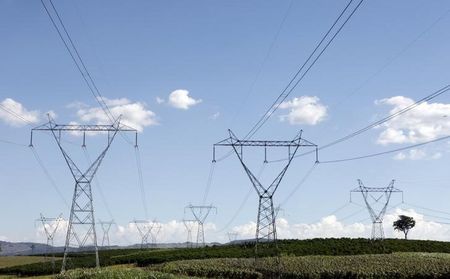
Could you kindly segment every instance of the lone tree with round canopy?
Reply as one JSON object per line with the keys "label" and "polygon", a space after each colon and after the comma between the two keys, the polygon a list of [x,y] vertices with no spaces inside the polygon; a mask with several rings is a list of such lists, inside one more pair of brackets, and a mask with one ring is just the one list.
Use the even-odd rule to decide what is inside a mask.
{"label": "lone tree with round canopy", "polygon": [[395,230],[397,230],[403,232],[405,236],[405,239],[407,239],[407,236],[410,230],[415,226],[416,222],[413,218],[405,215],[399,215],[399,219],[393,222],[394,231]]}

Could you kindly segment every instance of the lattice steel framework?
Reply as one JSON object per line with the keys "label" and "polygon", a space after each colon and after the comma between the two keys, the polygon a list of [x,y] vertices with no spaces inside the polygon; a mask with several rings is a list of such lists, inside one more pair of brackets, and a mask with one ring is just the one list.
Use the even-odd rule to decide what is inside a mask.
{"label": "lattice steel framework", "polygon": [[187,248],[191,248],[193,247],[192,230],[194,229],[195,225],[198,225],[197,220],[195,220],[183,219],[182,221],[186,229],[187,235],[187,239],[186,246]]}
{"label": "lattice steel framework", "polygon": [[[120,132],[132,132],[136,134],[136,146],[137,144],[137,130],[120,123],[121,116],[112,125],[82,125],[60,124],[55,123],[49,115],[49,122],[32,129],[30,140],[30,146],[33,147],[33,132],[38,131],[51,132],[56,142],[75,181],[75,185],[70,214],[66,238],[61,272],[65,271],[70,248],[74,246],[83,247],[93,247],[95,252],[96,266],[100,266],[98,254],[97,236],[95,225],[93,198],[91,187],[91,183],[95,175],[115,137]],[[88,167],[86,171],[82,171],[71,158],[69,154],[63,145],[62,133],[69,133],[83,136],[83,142],[82,147],[86,146],[86,134],[89,133],[107,135],[107,144],[95,161]]]}
{"label": "lattice steel framework", "polygon": [[192,213],[198,225],[197,236],[196,246],[199,247],[205,247],[205,238],[204,227],[204,223],[209,214],[213,211],[217,214],[217,208],[211,205],[195,205],[189,204],[191,205],[186,206],[184,210],[189,209]]}
{"label": "lattice steel framework", "polygon": [[50,246],[52,250],[52,260],[51,258],[52,269],[54,270],[55,266],[54,245],[54,238],[56,234],[60,224],[63,221],[62,214],[55,218],[53,218],[45,217],[41,212],[39,220],[37,219],[42,225],[45,233],[47,241],[46,244],[45,257],[49,256],[48,255],[48,250]]}
{"label": "lattice steel framework", "polygon": [[150,238],[151,236],[151,246],[152,248],[156,248],[157,246],[157,238],[162,228],[162,224],[159,222],[155,220],[154,219],[151,223]]}
{"label": "lattice steel framework", "polygon": [[133,220],[132,222],[136,227],[141,237],[141,249],[145,248],[149,243],[148,239],[151,237],[151,232],[153,224],[153,222],[152,221],[144,220]]}
{"label": "lattice steel framework", "polygon": [[[273,202],[273,197],[293,159],[300,147],[310,147],[315,149],[316,162],[318,162],[318,150],[317,145],[307,140],[302,138],[302,130],[293,140],[287,141],[257,140],[245,140],[238,139],[232,131],[228,129],[230,137],[213,145],[213,162],[215,162],[215,150],[217,146],[227,146],[231,147],[241,163],[258,195],[259,200],[256,235],[256,248],[260,242],[275,242],[276,246],[277,235],[276,228],[276,211]],[[264,186],[252,172],[244,161],[243,154],[244,147],[259,147],[264,148],[264,162],[267,162],[267,148],[274,147],[284,147],[288,149],[288,155],[287,162],[282,170],[269,186]]]}
{"label": "lattice steel framework", "polygon": [[107,221],[103,221],[99,220],[98,222],[101,226],[103,233],[102,242],[101,247],[110,246],[110,243],[109,232],[113,224],[115,223],[114,220]]}
{"label": "lattice steel framework", "polygon": [[[351,193],[358,192],[362,194],[364,201],[372,221],[372,225],[371,240],[381,240],[385,238],[383,226],[383,220],[388,206],[391,198],[392,193],[402,193],[402,201],[403,199],[403,191],[394,187],[395,180],[392,180],[387,187],[366,187],[360,179],[357,179],[359,186],[350,192],[350,200],[351,198]],[[377,209],[369,202],[371,201],[377,203],[383,201],[381,208]],[[377,193],[381,195],[373,197],[373,193]]]}

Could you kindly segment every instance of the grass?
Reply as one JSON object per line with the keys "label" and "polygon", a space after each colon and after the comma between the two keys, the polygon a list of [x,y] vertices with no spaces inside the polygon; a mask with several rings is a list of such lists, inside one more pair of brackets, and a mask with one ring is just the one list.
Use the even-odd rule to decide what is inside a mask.
{"label": "grass", "polygon": [[0,256],[0,268],[10,267],[29,264],[49,261],[52,259],[48,258],[48,259],[44,257],[34,256]]}

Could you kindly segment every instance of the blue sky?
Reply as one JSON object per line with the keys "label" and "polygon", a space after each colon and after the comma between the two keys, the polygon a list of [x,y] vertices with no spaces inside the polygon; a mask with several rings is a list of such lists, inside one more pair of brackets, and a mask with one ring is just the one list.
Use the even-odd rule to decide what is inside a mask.
{"label": "blue sky", "polygon": [[[184,207],[189,203],[202,203],[211,162],[212,144],[226,137],[228,128],[243,137],[278,95],[347,2],[343,1],[292,1],[235,1],[76,1],[54,0],[57,7],[98,87],[111,104],[121,99],[120,105],[140,104],[137,112],[131,108],[126,112],[146,114],[148,124],[139,137],[149,218],[156,218],[164,223],[182,219]],[[366,1],[280,110],[268,122],[255,137],[263,139],[291,139],[303,128],[305,138],[321,146],[360,128],[402,106],[408,99],[417,100],[448,84],[450,4],[446,1]],[[11,99],[23,106],[22,114],[31,116],[36,125],[45,121],[44,113],[54,111],[58,122],[82,121],[79,111],[93,109],[91,121],[98,120],[95,100],[81,78],[39,1],[1,1],[0,6],[0,101]],[[291,224],[313,224],[347,202],[350,190],[357,186],[356,179],[361,178],[368,186],[386,187],[391,179],[397,179],[397,187],[405,190],[405,202],[450,212],[448,181],[448,143],[440,142],[415,151],[338,164],[320,165],[283,208],[283,219]],[[37,164],[29,148],[0,142],[1,165],[0,236],[5,239],[20,241],[36,237],[34,222],[40,212],[50,216],[62,212],[67,218],[68,209]],[[444,94],[411,115],[320,152],[323,161],[373,153],[427,140],[450,134],[446,113],[450,112],[448,95]],[[116,222],[124,227],[134,218],[145,218],[138,181],[133,147],[118,136],[97,175],[103,196],[94,185],[96,216],[101,219],[109,219],[106,202]],[[210,240],[224,240],[224,233],[234,228],[243,233],[256,217],[257,198],[254,192],[229,227],[221,230],[232,218],[251,186],[236,157],[216,164],[211,187],[206,200],[218,207],[218,214],[211,217]],[[73,182],[61,156],[50,137],[40,134],[36,136],[35,147],[66,200],[71,201]],[[303,157],[294,162],[275,197],[275,203],[285,200],[315,161],[313,157]],[[0,117],[0,139],[27,145],[31,126],[16,123],[3,113]],[[422,136],[401,138],[381,134],[389,128],[409,132],[423,132]],[[304,118],[302,102],[306,96],[313,97],[311,118]],[[92,158],[101,143],[100,138],[92,138],[88,149]],[[81,147],[70,146],[75,158],[85,164]],[[358,210],[358,206],[350,205],[342,212],[336,213],[337,219]],[[341,223],[350,225],[368,216],[363,212]],[[263,174],[262,179],[270,180],[275,174],[270,164]],[[416,237],[441,238],[433,231],[424,231]],[[169,94],[180,91],[181,99],[170,101]],[[256,172],[262,162],[253,159],[250,164]],[[68,140],[81,142],[81,138],[70,136]],[[286,12],[287,17],[274,41]],[[446,221],[425,216],[425,220]],[[412,207],[402,204],[406,211]],[[397,196],[392,203],[401,201]],[[427,131],[431,127],[439,131]]]}

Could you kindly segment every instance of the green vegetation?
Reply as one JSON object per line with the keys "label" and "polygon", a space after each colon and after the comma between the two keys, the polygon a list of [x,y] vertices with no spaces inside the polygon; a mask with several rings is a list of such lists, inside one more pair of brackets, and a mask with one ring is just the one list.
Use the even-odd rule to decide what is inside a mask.
{"label": "green vegetation", "polygon": [[40,263],[51,260],[44,257],[36,256],[1,256],[0,259],[0,268],[13,267],[13,266],[30,264],[35,263]]}
{"label": "green vegetation", "polygon": [[271,278],[275,275],[279,275],[283,278],[311,278],[396,278],[450,278],[450,256],[446,254],[400,253],[385,255],[365,255],[343,256],[314,256],[292,257],[282,257],[278,260],[274,258],[253,259],[220,259],[190,260],[167,263],[152,268],[165,272],[193,276],[202,276],[212,278]]}
{"label": "green vegetation", "polygon": [[182,279],[193,278],[184,276],[169,274],[156,271],[145,271],[141,269],[136,268],[124,267],[109,267],[111,268],[91,269],[77,269],[71,270],[62,275],[57,275],[55,279],[85,279],[89,278],[96,279],[156,279]]}
{"label": "green vegetation", "polygon": [[[388,239],[381,241],[372,241],[365,239],[344,239],[283,240],[279,242],[279,251],[281,256],[291,258],[316,255],[325,256],[363,255],[374,254],[390,254],[398,252],[450,253],[450,243],[446,242]],[[130,264],[145,267],[185,260],[204,259],[247,258],[241,262],[249,261],[254,255],[254,245],[250,243],[243,244],[190,249],[148,249],[144,250],[130,249],[104,250],[100,252],[100,261],[102,266],[109,266],[125,264]],[[26,264],[0,268],[0,275],[19,275],[23,276],[44,275],[58,273],[62,261],[58,258],[55,271],[49,262]],[[68,264],[68,269],[85,268],[94,267],[95,261],[93,254],[79,253],[72,255]],[[231,271],[226,267],[227,278],[239,278],[248,272],[254,276],[259,276],[260,270],[256,271],[252,269],[248,270],[245,268]],[[274,255],[275,250],[260,249],[258,250],[264,252],[263,257],[270,257]]]}
{"label": "green vegetation", "polygon": [[[279,250],[282,255],[298,256],[315,255],[348,255],[371,254],[387,254],[395,252],[433,252],[450,253],[450,243],[434,241],[421,241],[413,240],[409,241],[394,239],[389,239],[374,242],[367,239],[353,239],[343,238],[341,239],[322,239],[300,240],[287,240],[279,241]],[[208,247],[201,249],[185,249],[147,250],[122,256],[113,257],[114,263],[119,264],[135,263],[139,266],[144,266],[179,260],[196,259],[223,258],[249,258],[254,257],[254,244],[242,244],[240,245]],[[274,250],[261,249],[265,257],[274,255]]]}

